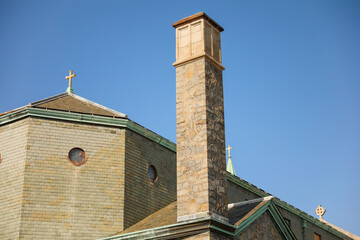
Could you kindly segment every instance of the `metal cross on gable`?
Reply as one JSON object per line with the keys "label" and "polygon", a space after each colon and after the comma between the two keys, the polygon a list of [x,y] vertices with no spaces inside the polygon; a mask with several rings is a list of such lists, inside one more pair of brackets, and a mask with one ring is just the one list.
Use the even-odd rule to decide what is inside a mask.
{"label": "metal cross on gable", "polygon": [[72,78],[76,77],[76,75],[75,73],[74,75],[72,70],[69,71],[69,76],[66,76],[66,79],[69,80],[69,85],[66,91],[67,92],[75,93],[74,92],[74,90],[72,88]]}
{"label": "metal cross on gable", "polygon": [[229,157],[231,157],[231,150],[232,148],[229,144],[228,147],[225,149],[228,150]]}

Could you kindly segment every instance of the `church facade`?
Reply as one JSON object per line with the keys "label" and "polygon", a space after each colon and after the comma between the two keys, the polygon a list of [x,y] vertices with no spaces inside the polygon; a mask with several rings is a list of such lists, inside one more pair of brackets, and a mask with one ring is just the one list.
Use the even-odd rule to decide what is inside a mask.
{"label": "church facade", "polygon": [[[204,13],[199,13],[178,21],[173,25],[176,30],[176,92],[177,120],[177,145],[161,136],[130,120],[126,115],[95,103],[74,94],[70,84],[67,92],[35,102],[0,115],[0,217],[0,239],[242,239],[297,239],[301,240],[322,239],[359,239],[359,237],[311,216],[261,189],[226,171],[224,116],[222,81],[221,34],[223,28]],[[75,76],[71,71],[68,80]]]}

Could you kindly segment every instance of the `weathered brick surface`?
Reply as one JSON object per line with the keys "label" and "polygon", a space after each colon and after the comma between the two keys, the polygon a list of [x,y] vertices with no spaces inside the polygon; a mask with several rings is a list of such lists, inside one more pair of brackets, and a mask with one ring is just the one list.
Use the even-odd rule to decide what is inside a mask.
{"label": "weathered brick surface", "polygon": [[[163,207],[176,200],[176,154],[171,150],[128,129],[39,118],[28,118],[0,127],[0,152],[2,159],[0,166],[1,181],[0,208],[0,239],[94,239],[114,235]],[[70,150],[76,147],[81,148],[86,152],[87,162],[81,166],[75,166],[68,161],[67,157]],[[147,171],[150,164],[155,166],[159,175],[158,180],[154,183],[149,179]],[[125,180],[125,171],[128,176]]]}
{"label": "weathered brick surface", "polygon": [[[124,152],[125,134],[123,129],[60,121],[29,118],[29,124],[25,172],[22,216],[20,234],[20,239],[93,239],[114,234],[123,228],[124,184]],[[67,160],[68,152],[75,147],[82,148],[86,153],[88,160],[84,165],[76,167]]]}
{"label": "weathered brick surface", "polygon": [[26,119],[9,124],[0,127],[0,152],[2,160],[0,164],[0,239],[18,239],[19,234],[21,211],[21,206],[23,203],[23,190],[26,147],[27,133],[27,120]]}
{"label": "weathered brick surface", "polygon": [[[166,148],[159,144],[149,140],[143,136],[133,132],[130,130],[126,130],[125,161],[125,213],[124,218],[125,228],[129,227],[151,214],[173,202],[176,200],[176,153]],[[154,165],[158,174],[158,178],[156,182],[153,183],[148,176],[148,165]]]}

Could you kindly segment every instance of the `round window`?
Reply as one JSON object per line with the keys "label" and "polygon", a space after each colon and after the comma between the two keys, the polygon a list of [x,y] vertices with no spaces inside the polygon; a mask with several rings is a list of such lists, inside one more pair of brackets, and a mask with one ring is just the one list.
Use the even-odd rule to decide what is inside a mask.
{"label": "round window", "polygon": [[148,175],[150,179],[152,182],[156,182],[158,178],[158,174],[156,169],[153,165],[149,165],[148,170]]}
{"label": "round window", "polygon": [[74,148],[69,151],[68,158],[69,162],[70,162],[76,166],[80,166],[84,164],[87,160],[86,156],[85,151],[79,148]]}

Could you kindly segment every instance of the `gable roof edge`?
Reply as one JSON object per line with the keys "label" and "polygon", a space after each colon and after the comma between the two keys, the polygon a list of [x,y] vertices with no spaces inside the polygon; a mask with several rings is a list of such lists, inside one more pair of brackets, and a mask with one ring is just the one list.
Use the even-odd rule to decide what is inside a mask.
{"label": "gable roof edge", "polygon": [[[320,221],[314,217],[284,201],[276,197],[274,197],[273,202],[278,206],[302,218],[302,219],[307,221],[338,237],[343,238],[349,237],[347,236],[346,236],[342,233],[328,225]],[[237,176],[232,175],[229,173],[227,173],[227,180],[228,180],[237,185],[244,188],[257,195],[261,197],[264,197],[272,195],[264,190],[259,188],[252,184],[242,179]]]}
{"label": "gable roof edge", "polygon": [[176,238],[190,236],[205,232],[209,230],[220,232],[225,235],[233,237],[235,228],[234,226],[210,217],[198,219],[177,223],[149,229],[137,231],[129,233],[121,234],[99,239],[101,240],[140,239],[170,239],[167,237]]}
{"label": "gable roof edge", "polygon": [[169,140],[154,132],[127,118],[119,118],[85,114],[46,109],[38,108],[33,108],[28,106],[24,106],[16,110],[0,115],[0,126],[22,119],[28,117],[32,117],[52,119],[60,120],[65,121],[76,122],[108,126],[126,128],[161,145],[174,152],[176,152],[176,144]]}
{"label": "gable roof edge", "polygon": [[237,228],[235,232],[235,236],[239,235],[240,234],[250,225],[261,216],[266,212],[269,212],[270,216],[271,217],[272,217],[280,231],[280,232],[286,239],[287,240],[296,240],[296,238],[289,227],[286,224],[280,213],[277,209],[274,203],[272,203],[273,199],[274,198],[270,198],[267,203],[266,203],[250,216],[237,226]]}

